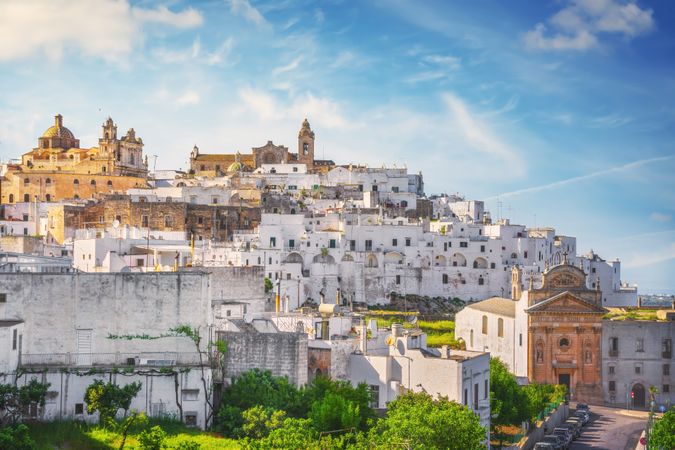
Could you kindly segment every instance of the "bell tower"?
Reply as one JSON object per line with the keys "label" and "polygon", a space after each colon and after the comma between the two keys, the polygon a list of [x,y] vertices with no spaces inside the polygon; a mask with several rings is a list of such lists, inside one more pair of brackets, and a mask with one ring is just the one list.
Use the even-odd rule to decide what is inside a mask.
{"label": "bell tower", "polygon": [[512,300],[519,300],[521,296],[522,292],[522,270],[518,265],[514,265],[512,269],[511,286],[511,296]]}
{"label": "bell tower", "polygon": [[112,155],[114,156],[119,146],[117,139],[117,127],[114,123],[112,118],[109,116],[102,126],[102,134],[100,139],[99,137],[99,146],[102,155]]}
{"label": "bell tower", "polygon": [[314,149],[315,135],[311,128],[307,119],[305,117],[298,135],[298,162],[306,164],[309,170],[314,166]]}

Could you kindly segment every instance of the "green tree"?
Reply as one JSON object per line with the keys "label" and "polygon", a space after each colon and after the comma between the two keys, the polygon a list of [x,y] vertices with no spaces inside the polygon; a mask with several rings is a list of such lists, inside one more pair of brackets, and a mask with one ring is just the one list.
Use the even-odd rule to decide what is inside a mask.
{"label": "green tree", "polygon": [[485,448],[486,430],[481,426],[478,416],[466,407],[450,401],[444,396],[435,401],[428,393],[416,393],[408,392],[389,404],[389,409],[385,418],[381,419],[370,431],[369,436],[370,442],[378,448],[439,449],[476,450]]}
{"label": "green tree", "polygon": [[[359,384],[357,387],[353,387],[349,381],[331,380],[325,377],[317,377],[306,387],[303,393],[304,404],[308,410],[315,404],[321,401],[330,394],[341,397],[345,400],[344,405],[352,405],[354,411],[356,411],[359,417],[357,427],[363,430],[367,429],[370,423],[375,417],[375,413],[370,406],[371,398],[371,393],[369,387],[364,383]],[[333,405],[338,400],[333,400]],[[319,431],[327,431],[323,429]]]}
{"label": "green tree", "polygon": [[131,402],[141,389],[142,385],[141,382],[134,382],[122,387],[112,383],[105,383],[101,380],[96,380],[85,390],[84,400],[87,405],[87,413],[92,414],[99,411],[99,424],[108,425],[115,417],[119,409],[123,409],[125,417],[130,406]]}
{"label": "green tree", "polygon": [[675,449],[675,407],[671,407],[671,409],[664,414],[660,419],[656,420],[651,432],[649,440],[650,448],[661,449],[667,450],[668,449]]}
{"label": "green tree", "polygon": [[27,384],[19,387],[13,384],[0,384],[0,426],[10,424],[15,424],[24,419],[26,414],[33,408],[44,407],[46,395],[50,383],[42,383],[33,377]]}
{"label": "green tree", "polygon": [[311,420],[307,419],[287,418],[281,427],[270,431],[269,435],[259,440],[254,440],[246,439],[242,441],[242,449],[248,449],[319,449],[319,437],[312,425]]}
{"label": "green tree", "polygon": [[353,429],[359,429],[361,422],[360,408],[355,402],[348,400],[341,396],[335,393],[328,393],[323,399],[313,403],[309,415],[315,429],[320,432]]}
{"label": "green tree", "polygon": [[264,280],[264,285],[265,293],[270,292],[274,287],[274,285],[272,281],[267,277],[265,277]]}
{"label": "green tree", "polygon": [[273,410],[257,405],[243,412],[242,415],[244,422],[242,428],[243,433],[248,437],[254,439],[259,439],[267,436],[271,430],[281,427],[286,417],[285,411]]}
{"label": "green tree", "polygon": [[35,443],[31,438],[29,434],[29,430],[27,426],[23,424],[20,424],[15,427],[7,426],[0,428],[0,449],[27,450],[31,450],[35,448]]}
{"label": "green tree", "polygon": [[493,432],[498,432],[503,425],[519,424],[523,421],[529,420],[533,409],[528,398],[527,394],[518,384],[514,375],[511,374],[505,364],[497,358],[490,359],[490,404],[491,408]]}

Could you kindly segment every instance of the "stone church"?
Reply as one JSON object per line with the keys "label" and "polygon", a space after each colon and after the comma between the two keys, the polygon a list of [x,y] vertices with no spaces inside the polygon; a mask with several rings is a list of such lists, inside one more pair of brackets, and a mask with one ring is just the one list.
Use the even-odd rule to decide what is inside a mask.
{"label": "stone church", "polygon": [[190,155],[190,175],[212,177],[241,172],[250,172],[265,164],[305,164],[309,172],[324,172],[335,166],[332,161],[315,159],[315,134],[306,118],[302,124],[298,134],[298,142],[297,153],[291,153],[288,148],[282,145],[276,145],[271,141],[260,147],[253,147],[250,154],[217,154],[201,153],[196,145]]}
{"label": "stone church", "polygon": [[586,274],[582,269],[569,264],[565,257],[559,265],[546,269],[542,275],[540,287],[534,288],[534,281],[530,278],[528,288],[524,289],[521,269],[515,265],[512,271],[512,287],[511,298],[497,297],[468,305],[456,315],[456,338],[462,341],[468,350],[490,351],[491,356],[501,359],[518,378],[521,383],[566,384],[572,399],[594,403],[602,402],[603,396],[601,363],[602,319],[607,312],[601,305],[601,291],[588,289],[586,285]]}
{"label": "stone church", "polygon": [[117,126],[110,117],[102,126],[102,133],[97,147],[81,148],[80,142],[69,129],[63,125],[63,117],[57,114],[53,126],[49,127],[38,139],[37,147],[22,155],[21,163],[10,163],[5,166],[4,176],[0,180],[1,203],[35,202],[51,202],[66,199],[92,198],[100,194],[123,192],[130,188],[139,187],[147,187],[147,159],[143,155],[143,140],[137,137],[133,128],[129,129],[125,135],[118,139]]}

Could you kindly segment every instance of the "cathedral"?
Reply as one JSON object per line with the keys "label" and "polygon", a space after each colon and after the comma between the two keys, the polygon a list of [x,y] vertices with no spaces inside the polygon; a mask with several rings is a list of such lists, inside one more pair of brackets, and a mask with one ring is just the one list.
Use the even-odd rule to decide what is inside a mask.
{"label": "cathedral", "polygon": [[147,187],[147,157],[143,158],[143,140],[137,137],[133,128],[129,129],[123,137],[118,138],[116,125],[110,117],[102,126],[102,133],[97,147],[81,148],[80,142],[69,129],[63,125],[63,117],[57,114],[53,126],[49,127],[38,139],[37,147],[22,155],[21,162],[7,164],[3,176],[0,180],[0,201],[4,204],[23,202],[52,202],[67,199],[93,198],[100,194],[123,192],[130,188],[139,187]]}
{"label": "cathedral", "polygon": [[271,141],[260,147],[253,147],[250,154],[207,154],[201,153],[196,145],[190,155],[190,175],[213,177],[240,172],[250,172],[265,164],[305,164],[308,172],[326,172],[335,166],[332,161],[315,159],[315,134],[312,130],[307,119],[305,119],[298,134],[298,148],[297,153],[291,153],[288,148],[282,145],[276,145]]}

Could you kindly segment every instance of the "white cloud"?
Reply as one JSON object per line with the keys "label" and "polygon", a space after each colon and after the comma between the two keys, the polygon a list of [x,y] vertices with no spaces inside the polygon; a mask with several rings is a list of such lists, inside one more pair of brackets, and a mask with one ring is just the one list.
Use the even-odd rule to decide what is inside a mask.
{"label": "white cloud", "polygon": [[422,57],[422,61],[433,64],[446,67],[451,70],[457,70],[461,68],[461,59],[457,57],[446,55],[441,55],[433,54]]}
{"label": "white cloud", "polygon": [[661,213],[657,212],[653,212],[649,217],[651,220],[666,223],[664,222],[669,222],[672,220],[672,216],[669,214]]}
{"label": "white cloud", "polygon": [[289,64],[282,66],[276,68],[272,70],[273,75],[277,75],[295,70],[299,65],[302,60],[302,56],[299,56],[290,62]]}
{"label": "white cloud", "polygon": [[594,128],[616,128],[624,125],[631,122],[632,118],[620,115],[615,113],[595,118],[590,121],[589,127]]}
{"label": "white cloud", "polygon": [[202,15],[191,7],[176,13],[164,7],[149,9],[132,6],[125,0],[97,0],[81,1],[59,0],[7,0],[0,3],[0,62],[41,55],[56,61],[61,60],[65,51],[78,51],[87,56],[97,57],[112,62],[124,62],[126,58],[143,40],[145,25],[154,23],[181,29],[196,27],[202,24]]}
{"label": "white cloud", "polygon": [[187,90],[181,95],[176,99],[176,104],[180,106],[189,106],[199,104],[201,99],[199,93],[195,91],[191,90]]}
{"label": "white cloud", "polygon": [[598,177],[621,172],[629,170],[649,164],[657,162],[661,162],[669,160],[674,156],[659,157],[640,160],[607,169],[602,170],[583,175],[561,180],[547,184],[504,193],[486,198],[485,200],[499,199],[497,198],[533,193],[556,188]]}
{"label": "white cloud", "polygon": [[206,55],[206,63],[209,65],[220,65],[226,63],[234,45],[234,41],[232,37],[229,37],[213,52]]}
{"label": "white cloud", "polygon": [[536,24],[534,28],[524,34],[523,38],[526,46],[531,49],[548,50],[573,50],[582,51],[594,48],[599,46],[599,37],[603,34],[618,34],[628,39],[644,34],[652,30],[654,26],[652,9],[642,9],[632,0],[570,0],[566,6],[548,19],[548,26],[543,23]]}
{"label": "white cloud", "polygon": [[258,25],[262,25],[266,23],[265,19],[261,13],[256,8],[251,5],[249,0],[230,0],[226,2],[229,3],[231,12],[235,15],[244,17],[245,19]]}

